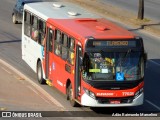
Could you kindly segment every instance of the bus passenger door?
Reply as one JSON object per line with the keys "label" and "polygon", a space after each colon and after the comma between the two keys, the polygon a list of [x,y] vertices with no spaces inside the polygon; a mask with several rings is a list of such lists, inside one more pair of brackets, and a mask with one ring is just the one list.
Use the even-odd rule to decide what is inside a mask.
{"label": "bus passenger door", "polygon": [[49,79],[49,75],[51,74],[51,55],[53,51],[53,39],[54,31],[52,29],[48,28],[47,29],[47,35],[46,46],[45,61],[45,69],[46,79]]}
{"label": "bus passenger door", "polygon": [[75,98],[77,99],[78,98],[81,87],[81,80],[80,71],[81,73],[80,68],[80,63],[81,65],[80,61],[81,63],[82,50],[81,46],[77,45],[76,48],[76,58],[75,71],[75,81],[74,85],[75,89],[74,94],[75,92]]}

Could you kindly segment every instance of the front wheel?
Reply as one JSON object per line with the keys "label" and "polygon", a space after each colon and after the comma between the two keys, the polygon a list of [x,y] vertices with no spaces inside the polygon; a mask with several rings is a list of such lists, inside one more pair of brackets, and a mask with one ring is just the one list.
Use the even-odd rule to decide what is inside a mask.
{"label": "front wheel", "polygon": [[70,102],[71,106],[74,107],[78,106],[78,103],[74,100],[73,96],[73,92],[72,85],[70,84],[67,89],[67,97]]}
{"label": "front wheel", "polygon": [[43,75],[41,62],[38,62],[37,67],[37,79],[40,84],[45,84],[46,81],[43,79]]}

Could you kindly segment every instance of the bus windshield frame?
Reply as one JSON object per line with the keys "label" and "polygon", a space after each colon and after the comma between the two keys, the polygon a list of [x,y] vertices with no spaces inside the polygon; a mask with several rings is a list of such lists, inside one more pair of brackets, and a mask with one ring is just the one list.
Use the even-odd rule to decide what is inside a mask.
{"label": "bus windshield frame", "polygon": [[[83,60],[83,68],[82,75],[84,80],[105,81],[133,81],[143,79],[144,75],[144,55],[143,44],[141,40],[134,40],[133,38],[132,42],[124,42],[130,40],[123,40],[125,45],[125,43],[130,44],[128,47],[119,42],[119,40],[116,41],[114,40],[113,46],[102,45],[105,43],[107,43],[108,40],[100,43],[97,42],[97,46],[95,46],[94,40],[88,41],[88,44],[87,42]],[[120,44],[118,45],[114,45],[114,43],[116,44]],[[104,43],[101,45],[99,44]]]}

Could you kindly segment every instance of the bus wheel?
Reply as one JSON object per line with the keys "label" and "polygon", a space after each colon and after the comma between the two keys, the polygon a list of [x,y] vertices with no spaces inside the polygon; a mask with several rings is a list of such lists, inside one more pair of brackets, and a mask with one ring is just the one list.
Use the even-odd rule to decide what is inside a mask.
{"label": "bus wheel", "polygon": [[12,22],[15,24],[19,23],[18,22],[16,19],[16,17],[14,13],[12,16]]}
{"label": "bus wheel", "polygon": [[73,95],[73,91],[71,83],[67,89],[67,95],[69,99],[71,106],[75,107],[79,104],[74,100]]}
{"label": "bus wheel", "polygon": [[40,84],[44,84],[45,82],[45,80],[43,78],[42,66],[40,60],[37,65],[37,77],[38,81]]}

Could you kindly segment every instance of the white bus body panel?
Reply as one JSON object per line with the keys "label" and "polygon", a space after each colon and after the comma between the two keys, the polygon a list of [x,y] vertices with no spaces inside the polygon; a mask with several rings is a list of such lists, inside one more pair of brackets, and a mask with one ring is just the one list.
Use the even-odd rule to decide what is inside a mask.
{"label": "white bus body panel", "polygon": [[43,54],[42,49],[43,47],[33,40],[27,36],[23,35],[22,42],[22,59],[36,72],[37,65],[37,61],[39,58],[42,62]]}

